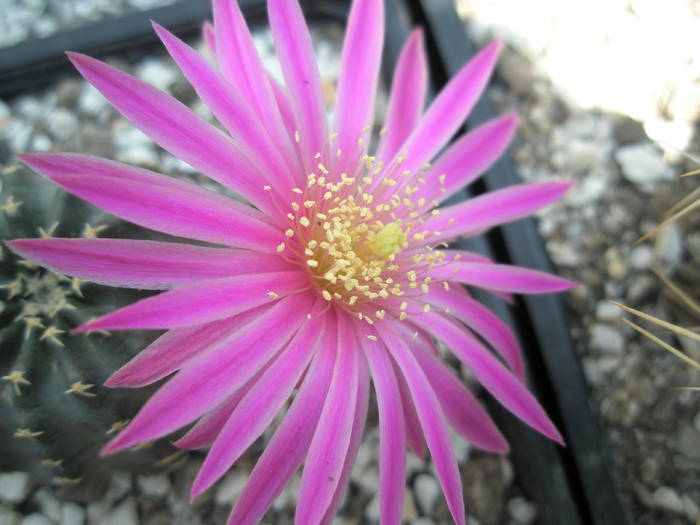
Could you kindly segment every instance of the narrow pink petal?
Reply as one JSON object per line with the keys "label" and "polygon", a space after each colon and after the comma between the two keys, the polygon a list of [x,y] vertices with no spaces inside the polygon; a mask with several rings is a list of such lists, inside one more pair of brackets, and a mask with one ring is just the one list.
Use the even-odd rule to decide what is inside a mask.
{"label": "narrow pink petal", "polygon": [[171,56],[196,91],[199,97],[212,111],[215,117],[219,120],[249,157],[253,161],[261,166],[264,179],[276,189],[282,184],[290,191],[295,185],[292,172],[284,166],[280,153],[279,145],[273,142],[262,125],[260,118],[233,87],[217,72],[192,48],[160,26],[154,23],[154,28]]}
{"label": "narrow pink petal", "polygon": [[338,134],[335,145],[343,153],[337,161],[337,171],[347,172],[356,165],[363,153],[365,148],[358,144],[358,139],[362,138],[365,126],[372,126],[373,122],[374,106],[384,38],[384,11],[383,0],[356,0],[352,4],[344,43],[337,95],[335,114],[335,129]]}
{"label": "narrow pink petal", "polygon": [[286,401],[309,362],[323,328],[323,318],[317,318],[306,322],[276,360],[263,375],[259,381],[249,390],[223,426],[206,458],[193,483],[190,494],[191,499],[195,498],[220,478],[241,455],[263,432]]}
{"label": "narrow pink petal", "polygon": [[81,54],[69,53],[69,58],[82,75],[110,101],[118,111],[155,142],[171,153],[215,180],[233,189],[263,209],[273,209],[261,186],[255,182],[259,175],[242,152],[238,150],[231,139],[198,116],[181,103],[163,92],[102,62]]}
{"label": "narrow pink petal", "polygon": [[213,248],[163,242],[98,238],[73,238],[67,239],[49,238],[45,239],[20,239],[7,242],[11,249],[22,256],[58,272],[106,285],[147,289],[161,289],[202,280],[255,273],[262,267],[272,271],[292,269],[291,265],[277,256],[240,250]]}
{"label": "narrow pink petal", "polygon": [[211,22],[205,21],[202,26],[202,35],[209,51],[212,56],[215,60],[217,55],[216,48],[216,36],[214,27]]}
{"label": "narrow pink petal", "polygon": [[359,362],[360,366],[359,373],[356,406],[350,436],[350,443],[338,484],[336,488],[330,504],[327,509],[323,519],[321,520],[320,525],[330,525],[334,520],[339,505],[348,486],[353,467],[355,463],[361,442],[365,426],[369,402],[369,372],[364,357],[360,357]]}
{"label": "narrow pink petal", "polygon": [[307,283],[308,277],[299,271],[271,273],[216,279],[185,285],[149,298],[144,299],[89,322],[74,330],[75,334],[95,330],[168,329],[204,323],[228,317],[275,300],[268,292],[282,293],[300,288]]}
{"label": "narrow pink petal", "polygon": [[410,391],[403,376],[397,368],[395,374],[398,383],[406,430],[408,445],[417,457],[421,459],[425,458],[425,443],[421,426]]}
{"label": "narrow pink petal", "polygon": [[213,9],[218,63],[222,75],[240,92],[242,99],[248,103],[280,150],[286,155],[291,154],[292,146],[277,106],[270,103],[274,97],[267,72],[257,52],[251,35],[236,0],[213,0]]}
{"label": "narrow pink petal", "polygon": [[451,425],[468,441],[478,447],[491,452],[502,453],[508,453],[509,446],[491,418],[474,396],[446,366],[442,364],[436,356],[429,352],[413,348],[413,353],[427,377],[438,398],[446,416]]}
{"label": "narrow pink petal", "polygon": [[309,33],[298,0],[268,0],[268,14],[278,56],[290,98],[300,141],[299,145],[304,161],[310,165],[316,152],[324,152],[327,138],[327,128],[320,76],[317,66]]}
{"label": "narrow pink petal", "polygon": [[113,374],[104,384],[109,387],[141,387],[152,383],[182,368],[202,353],[221,345],[238,335],[252,321],[274,306],[267,304],[227,318],[199,325],[173,329],[162,335]]}
{"label": "narrow pink petal", "polygon": [[274,95],[274,97],[279,109],[283,123],[289,137],[293,137],[296,127],[294,120],[294,116],[291,103],[288,94],[285,89],[281,86],[277,80],[270,75],[269,79]]}
{"label": "narrow pink petal", "polygon": [[529,216],[539,209],[552,203],[557,200],[572,186],[571,182],[552,181],[541,183],[526,183],[487,193],[471,199],[459,204],[442,209],[440,214],[427,220],[424,225],[426,230],[442,232],[431,237],[431,243],[460,236],[474,235],[492,227]]}
{"label": "narrow pink petal", "polygon": [[102,450],[102,455],[110,454],[144,441],[148,441],[165,435],[187,424],[213,408],[241,387],[289,341],[304,317],[300,308],[306,302],[299,297],[291,297],[280,301],[262,316],[250,322],[245,330],[240,331],[235,338],[222,347],[216,348],[202,355],[173,377],[152,396],[126,428]]}
{"label": "narrow pink petal", "polygon": [[359,354],[351,322],[345,313],[338,313],[338,336],[336,362],[331,382],[318,425],[311,443],[301,479],[295,516],[295,523],[320,523],[330,505],[339,482],[345,460],[348,453],[352,428],[356,407],[359,378]]}
{"label": "narrow pink petal", "polygon": [[494,42],[482,50],[458,72],[440,92],[414,130],[399,151],[408,153],[397,169],[415,171],[437,154],[460,127],[485,88],[492,72],[501,46],[499,42]]}
{"label": "narrow pink petal", "polygon": [[386,121],[386,133],[380,140],[376,156],[384,161],[389,160],[399,153],[399,150],[417,124],[422,114],[428,86],[428,65],[424,45],[424,38],[422,29],[416,29],[411,34],[402,50],[393,75]]}
{"label": "narrow pink petal", "polygon": [[447,347],[467,366],[481,384],[502,404],[525,422],[544,435],[562,444],[561,436],[540,405],[519,379],[514,375],[471,335],[465,330],[440,315],[431,312],[413,317],[413,322],[444,342]]}
{"label": "narrow pink petal", "polygon": [[377,342],[363,342],[364,352],[368,362],[376,392],[379,415],[380,445],[380,523],[387,525],[400,525],[402,522],[406,472],[405,450],[406,446],[406,434],[401,401],[401,395],[391,361],[382,345]]}
{"label": "narrow pink petal", "polygon": [[[448,149],[423,176],[429,185],[420,188],[416,195],[436,200],[442,202],[475,180],[483,173],[504,153],[517,129],[518,117],[514,114],[508,114],[489,121],[466,134],[452,145]],[[441,174],[446,175],[444,184],[440,186],[446,191],[440,191],[434,188]]]}
{"label": "narrow pink petal", "polygon": [[448,291],[438,288],[433,288],[430,293],[420,298],[424,301],[436,307],[449,310],[449,314],[454,316],[487,341],[504,359],[513,372],[523,381],[525,380],[525,370],[522,352],[516,338],[508,326],[497,316],[493,312],[477,301],[471,299],[465,291],[458,287],[454,287]]}
{"label": "narrow pink petal", "polygon": [[267,223],[264,215],[250,207],[200,187],[142,169],[99,158],[73,154],[30,154],[20,156],[22,161],[69,191],[119,217],[142,226],[173,235],[210,242],[268,251],[272,251],[283,237],[281,233]]}
{"label": "narrow pink petal", "polygon": [[491,264],[454,262],[447,265],[429,270],[428,274],[434,279],[453,281],[497,291],[534,294],[566,291],[576,286],[577,283],[560,277],[535,270],[503,264]]}
{"label": "narrow pink petal", "polygon": [[[296,397],[284,419],[268,444],[253,470],[228,519],[228,525],[251,525],[258,522],[303,460],[315,431],[328,390],[334,367],[337,330],[334,322],[327,325],[324,340],[304,380]],[[335,315],[331,311],[328,315]]]}
{"label": "narrow pink petal", "polygon": [[250,379],[237,391],[199,419],[195,425],[180,439],[172,443],[175,447],[191,450],[197,449],[211,445],[217,437],[235,409],[253,386],[258,382],[260,378],[269,367],[270,363],[268,362]]}
{"label": "narrow pink petal", "polygon": [[381,324],[376,324],[376,328],[382,340],[400,369],[409,387],[416,409],[450,512],[457,525],[465,525],[465,513],[462,492],[462,485],[457,462],[452,448],[451,441],[446,421],[438,400],[429,382],[406,342],[395,333]]}

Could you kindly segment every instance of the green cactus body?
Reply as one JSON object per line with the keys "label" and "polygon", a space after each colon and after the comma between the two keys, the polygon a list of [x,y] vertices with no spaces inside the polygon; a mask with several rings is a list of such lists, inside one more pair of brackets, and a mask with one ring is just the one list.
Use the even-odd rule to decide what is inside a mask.
{"label": "green cactus body", "polygon": [[[100,332],[72,336],[70,330],[92,318],[129,303],[142,296],[143,292],[103,287],[51,272],[19,258],[3,245],[0,264],[0,433],[3,453],[0,457],[0,471],[21,470],[30,473],[37,482],[68,486],[76,499],[88,500],[99,496],[107,486],[112,470],[125,470],[142,473],[162,471],[180,465],[185,459],[185,455],[166,443],[159,443],[107,458],[99,457],[99,450],[135,413],[151,392],[147,389],[107,389],[101,386],[107,377],[132,357],[153,338],[147,334],[111,334]],[[2,239],[45,236],[67,237],[96,236],[123,237],[131,227],[70,195],[39,176],[21,167],[4,169],[0,179],[0,234]]]}

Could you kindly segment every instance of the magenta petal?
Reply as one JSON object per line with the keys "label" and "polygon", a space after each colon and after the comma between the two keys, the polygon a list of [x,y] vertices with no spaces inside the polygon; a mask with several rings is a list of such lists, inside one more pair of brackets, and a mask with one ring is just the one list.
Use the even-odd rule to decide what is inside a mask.
{"label": "magenta petal", "polygon": [[284,485],[302,462],[314,434],[328,390],[334,366],[335,356],[335,342],[337,338],[337,330],[334,322],[328,324],[321,347],[310,368],[291,407],[259,459],[234,507],[227,523],[231,525],[251,525],[257,522],[281,491]]}
{"label": "magenta petal", "polygon": [[486,86],[495,64],[501,46],[499,42],[494,42],[482,50],[458,72],[440,92],[414,130],[399,151],[408,153],[398,169],[415,171],[435,156],[461,126]]}
{"label": "magenta petal", "polygon": [[202,26],[202,35],[209,51],[214,59],[216,59],[217,52],[216,51],[216,36],[214,27],[211,22],[205,21]]}
{"label": "magenta petal", "polygon": [[577,283],[560,277],[535,270],[515,266],[500,264],[489,264],[461,262],[454,262],[447,265],[429,270],[428,275],[435,279],[460,282],[466,284],[502,292],[535,294],[565,291],[577,286]]}
{"label": "magenta petal", "polygon": [[382,340],[400,369],[409,387],[424,434],[451,514],[457,525],[465,525],[465,513],[462,492],[462,485],[457,462],[453,450],[447,424],[438,399],[423,371],[413,355],[407,343],[395,333],[388,329],[382,324],[376,324],[377,330]]}
{"label": "magenta petal", "polygon": [[350,444],[350,439],[356,407],[359,378],[359,354],[351,322],[344,312],[338,314],[338,336],[336,362],[331,382],[318,425],[310,446],[300,485],[295,517],[296,523],[320,523],[330,505],[339,482]]}
{"label": "magenta petal", "polygon": [[[417,195],[442,202],[472,182],[483,173],[503,154],[511,140],[517,128],[517,115],[509,114],[489,121],[471,131],[457,141],[443,154],[439,158],[424,176],[429,185],[419,191]],[[441,192],[431,186],[441,174],[446,174],[445,182],[442,186],[445,191]]]}
{"label": "magenta petal", "polygon": [[413,353],[422,368],[437,396],[449,422],[466,440],[478,447],[491,452],[506,453],[509,449],[508,444],[488,414],[473,395],[447,367],[440,362],[432,353],[418,349],[413,349]]}
{"label": "magenta petal", "polygon": [[333,522],[340,503],[349,483],[354,463],[355,463],[361,442],[365,426],[369,402],[369,374],[366,363],[362,356],[359,360],[360,365],[357,391],[356,406],[350,436],[350,442],[338,484],[324,517],[321,521],[320,525],[329,525]]}
{"label": "magenta petal", "polygon": [[263,209],[273,209],[261,186],[256,181],[259,175],[256,170],[236,147],[231,139],[198,116],[181,103],[157,89],[102,62],[81,54],[69,53],[69,58],[82,75],[108,99],[126,118],[163,148],[215,180],[233,189]]}
{"label": "magenta petal", "polygon": [[191,488],[191,499],[195,498],[219,479],[240,456],[263,432],[283,405],[308,364],[323,327],[322,317],[305,323],[281,354],[260,379],[245,395],[219,433],[200,470]]}
{"label": "magenta petal", "polygon": [[337,161],[336,168],[339,172],[346,172],[355,167],[364,150],[357,142],[363,136],[365,127],[373,124],[374,105],[384,38],[384,11],[383,0],[355,0],[352,5],[344,43],[341,68],[338,85],[336,106],[335,127],[338,134],[335,145],[343,153]]}
{"label": "magenta petal", "polygon": [[320,76],[315,59],[311,39],[298,0],[268,0],[268,14],[278,56],[293,109],[297,129],[299,133],[300,147],[304,162],[311,163],[315,154],[324,151],[327,138],[327,128]]}
{"label": "magenta petal", "polygon": [[419,459],[425,458],[425,443],[421,426],[409,389],[403,376],[397,367],[394,372],[397,380],[400,394],[407,437],[407,442],[409,447]]}
{"label": "magenta petal", "polygon": [[413,130],[421,117],[428,86],[428,69],[427,59],[424,48],[424,37],[421,29],[416,29],[411,34],[403,48],[395,69],[392,82],[386,121],[386,133],[380,140],[376,156],[383,160],[389,160],[399,153],[399,149]]}
{"label": "magenta petal", "polygon": [[191,450],[200,448],[211,445],[217,437],[223,427],[229,419],[234,410],[252,387],[269,367],[270,363],[268,362],[250,379],[238,390],[210,411],[201,417],[197,422],[183,437],[172,443],[175,447]]}
{"label": "magenta petal", "polygon": [[269,309],[271,305],[264,305],[231,317],[199,325],[173,329],[162,335],[113,374],[104,384],[109,387],[138,387],[150,384],[182,368],[189,362],[202,353],[222,344],[233,338],[251,322]]}
{"label": "magenta petal", "polygon": [[275,189],[281,184],[286,184],[286,189],[291,190],[295,185],[291,170],[287,169],[279,155],[280,151],[279,145],[272,141],[261,123],[260,115],[254,112],[238,92],[193,49],[158,25],[154,23],[154,29],[185,76],[195,89],[199,97],[212,111],[215,117],[222,123],[249,158],[262,167],[261,173],[267,182],[274,183]]}
{"label": "magenta petal", "polygon": [[281,233],[268,224],[264,215],[250,207],[208,190],[153,172],[100,158],[74,154],[50,154],[21,154],[20,159],[29,166],[78,196],[107,211],[139,225],[173,235],[210,242],[271,251],[281,240]]}
{"label": "magenta petal", "polygon": [[246,101],[257,116],[273,141],[284,155],[292,153],[291,143],[276,105],[270,103],[274,97],[268,75],[255,47],[252,37],[237,2],[233,0],[213,0],[213,9],[218,63],[222,75],[240,93],[242,100]]}
{"label": "magenta petal", "polygon": [[230,316],[275,300],[268,292],[279,293],[303,287],[308,278],[300,271],[267,273],[255,275],[225,278],[199,282],[182,286],[155,296],[144,299],[87,323],[74,330],[76,334],[96,330],[155,329],[167,329],[204,323]]}
{"label": "magenta petal", "polygon": [[290,270],[292,266],[276,256],[230,249],[211,248],[173,243],[149,241],[96,238],[44,239],[22,239],[6,242],[11,249],[20,255],[55,271],[102,284],[114,286],[149,289],[163,289],[182,284],[216,278],[255,273],[263,266],[269,269],[266,262],[281,270]]}
{"label": "magenta petal", "polygon": [[544,435],[561,444],[563,439],[543,409],[521,381],[514,375],[471,335],[465,330],[440,315],[431,312],[413,317],[413,322],[428,331],[435,337],[443,341],[448,348],[465,364],[483,386],[508,409],[525,422]]}
{"label": "magenta petal", "polygon": [[280,301],[261,316],[252,321],[224,346],[215,348],[200,356],[172,378],[153,395],[126,428],[102,450],[102,455],[111,454],[140,442],[152,440],[165,435],[189,423],[214,407],[241,387],[283,347],[292,336],[304,317],[300,308],[305,302],[299,297],[291,297]]}
{"label": "magenta petal", "polygon": [[563,182],[553,181],[541,183],[526,183],[487,193],[471,199],[459,204],[442,209],[440,214],[427,220],[424,225],[425,229],[433,231],[441,231],[440,235],[430,236],[430,242],[435,242],[456,237],[476,234],[497,225],[517,220],[532,215],[535,211],[556,201],[571,187],[572,183],[567,181]]}
{"label": "magenta petal", "polygon": [[490,310],[480,303],[470,298],[468,294],[460,288],[454,288],[447,291],[440,288],[433,288],[430,293],[422,297],[424,301],[436,307],[449,310],[449,315],[454,316],[483,338],[503,357],[510,368],[521,380],[525,380],[525,370],[522,352],[516,338],[508,326]]}
{"label": "magenta petal", "polygon": [[380,445],[380,523],[387,525],[400,525],[402,521],[406,471],[405,449],[406,445],[406,434],[401,402],[401,396],[392,364],[384,348],[377,342],[363,342],[364,352],[368,362],[376,392],[379,415]]}

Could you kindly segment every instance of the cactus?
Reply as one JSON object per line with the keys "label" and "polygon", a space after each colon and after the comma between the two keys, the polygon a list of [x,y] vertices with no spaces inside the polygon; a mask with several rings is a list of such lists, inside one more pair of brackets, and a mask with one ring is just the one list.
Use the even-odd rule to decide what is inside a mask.
{"label": "cactus", "polygon": [[[147,390],[109,390],[101,386],[105,379],[140,350],[152,335],[95,333],[71,336],[70,330],[94,316],[98,316],[143,296],[143,292],[110,288],[84,282],[48,271],[14,255],[6,246],[2,246],[0,265],[0,418],[0,440],[3,450],[0,456],[0,470],[21,470],[30,473],[35,481],[66,486],[75,499],[87,500],[98,497],[107,486],[112,471],[117,469],[135,472],[150,472],[173,468],[185,460],[184,455],[166,443],[159,443],[112,457],[100,458],[99,449],[124,425],[151,393]],[[0,238],[48,236],[66,237],[103,235],[112,237],[129,236],[130,226],[79,200],[25,168],[14,166],[4,170],[0,176]]]}

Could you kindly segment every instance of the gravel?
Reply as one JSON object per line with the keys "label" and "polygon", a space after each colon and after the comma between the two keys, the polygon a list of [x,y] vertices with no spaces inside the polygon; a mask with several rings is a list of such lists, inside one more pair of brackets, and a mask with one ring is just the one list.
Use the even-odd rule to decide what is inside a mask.
{"label": "gravel", "polygon": [[[515,51],[511,44],[518,40],[501,27],[482,27],[474,33],[482,43],[495,33],[507,41],[492,99],[503,110],[517,109],[522,119],[517,146],[511,151],[521,174],[527,181],[573,178],[577,183],[564,199],[538,215],[541,235],[561,274],[583,284],[565,297],[572,328],[594,404],[613,455],[612,467],[626,506],[639,524],[681,525],[697,519],[700,494],[695,475],[699,467],[700,415],[694,394],[673,389],[698,382],[687,367],[621,325],[621,312],[606,301],[613,298],[675,322],[696,323],[671,297],[648,268],[658,263],[688,290],[700,291],[700,283],[691,258],[700,256],[700,239],[695,218],[666,230],[653,242],[634,246],[634,241],[658,223],[660,215],[694,186],[694,181],[677,181],[677,174],[698,167],[665,151],[647,138],[650,128],[659,129],[659,120],[637,111],[628,116],[580,106],[524,54]],[[185,467],[155,478],[115,474],[103,500],[86,504],[66,500],[58,486],[35,490],[24,473],[0,473],[0,524],[61,522],[67,525],[196,524],[223,523],[262,447],[257,443],[218,484],[190,506],[186,496],[201,457],[196,454]],[[79,151],[123,160],[203,182],[189,166],[167,154],[115,113],[100,94],[84,82],[71,79],[49,89],[0,102],[0,155],[32,151]],[[527,499],[508,458],[483,454],[457,438],[453,440],[460,465],[471,522],[487,525],[536,523],[538,507]],[[153,0],[69,0],[57,15],[52,1],[4,0],[0,23],[0,46],[125,12],[167,3]],[[379,514],[376,414],[370,414],[370,424],[351,475],[350,491],[341,502],[338,523],[378,522]],[[449,515],[431,464],[408,453],[404,515],[408,524],[423,525],[449,523]],[[169,60],[150,55],[133,64],[117,63],[191,105],[195,98]],[[341,28],[329,27],[316,31],[317,50],[327,91],[332,94],[337,76]],[[299,480],[298,474],[275,502],[265,522],[291,523]],[[692,123],[678,109],[693,99],[679,90],[681,101],[671,100],[670,136]],[[269,33],[261,31],[254,37],[273,74],[279,75]],[[208,119],[212,115],[201,103],[194,103],[195,111]],[[700,148],[695,138],[686,149],[697,154]],[[13,12],[12,29],[8,25],[7,12]]]}

